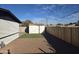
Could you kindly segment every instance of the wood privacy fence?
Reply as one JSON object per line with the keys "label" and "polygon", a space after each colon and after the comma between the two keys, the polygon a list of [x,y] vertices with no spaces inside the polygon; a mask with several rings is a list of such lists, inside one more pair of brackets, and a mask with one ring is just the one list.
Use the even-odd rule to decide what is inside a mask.
{"label": "wood privacy fence", "polygon": [[47,32],[57,37],[58,38],[67,42],[78,47],[79,47],[79,26],[74,26],[76,27],[47,27]]}

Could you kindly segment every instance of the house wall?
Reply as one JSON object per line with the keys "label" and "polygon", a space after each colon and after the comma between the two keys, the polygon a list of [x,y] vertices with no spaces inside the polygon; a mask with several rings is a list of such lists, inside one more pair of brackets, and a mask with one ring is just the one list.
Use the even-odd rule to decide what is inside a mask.
{"label": "house wall", "polygon": [[7,44],[19,37],[19,24],[16,22],[14,22],[6,20],[0,19],[0,42],[2,42],[2,41],[6,44]]}
{"label": "house wall", "polygon": [[40,24],[40,26],[36,25],[30,25],[29,28],[29,34],[38,34],[44,32],[45,28],[45,26],[41,26]]}

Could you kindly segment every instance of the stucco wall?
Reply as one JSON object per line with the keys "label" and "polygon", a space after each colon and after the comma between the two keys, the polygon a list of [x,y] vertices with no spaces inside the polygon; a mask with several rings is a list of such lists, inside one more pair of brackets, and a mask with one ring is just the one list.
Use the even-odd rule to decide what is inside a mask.
{"label": "stucco wall", "polygon": [[45,30],[45,26],[40,26],[40,33],[44,32]]}
{"label": "stucco wall", "polygon": [[25,32],[25,29],[28,27],[21,27],[19,28],[20,32]]}
{"label": "stucco wall", "polygon": [[1,19],[0,20],[0,43],[2,41],[6,44],[10,43],[10,42],[18,37],[19,37],[19,32],[18,34],[19,30],[19,24],[16,22],[9,21]]}
{"label": "stucco wall", "polygon": [[29,34],[38,34],[44,32],[45,28],[45,26],[41,26],[40,24],[40,26],[36,25],[30,25],[29,28]]}

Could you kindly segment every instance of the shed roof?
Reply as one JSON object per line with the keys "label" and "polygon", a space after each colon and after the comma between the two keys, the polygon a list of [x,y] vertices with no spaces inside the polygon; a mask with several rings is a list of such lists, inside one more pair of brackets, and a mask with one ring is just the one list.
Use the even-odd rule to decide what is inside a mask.
{"label": "shed roof", "polygon": [[15,22],[21,23],[21,21],[10,11],[6,9],[0,8],[0,19],[2,19]]}

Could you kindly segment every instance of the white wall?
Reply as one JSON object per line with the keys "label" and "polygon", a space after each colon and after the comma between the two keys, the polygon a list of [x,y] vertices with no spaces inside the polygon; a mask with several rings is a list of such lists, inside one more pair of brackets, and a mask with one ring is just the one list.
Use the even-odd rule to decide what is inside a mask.
{"label": "white wall", "polygon": [[40,33],[44,32],[45,30],[45,26],[40,26]]}
{"label": "white wall", "polygon": [[0,38],[0,43],[3,42],[4,42],[5,45],[9,44],[11,42],[20,36],[19,35],[18,33],[16,34],[11,36],[1,39]]}
{"label": "white wall", "polygon": [[19,28],[20,32],[25,32],[25,29],[28,27],[21,27]]}
{"label": "white wall", "polygon": [[40,26],[36,25],[29,25],[29,34],[38,34],[44,32],[45,28],[45,26],[41,26],[40,24]]}
{"label": "white wall", "polygon": [[16,32],[19,32],[19,24],[16,22],[14,22],[6,20],[0,19],[0,38],[7,36],[11,34],[18,33],[16,34],[2,39],[0,39],[0,43],[2,41],[6,44],[10,43],[10,42],[18,37],[19,37],[19,33]]}

